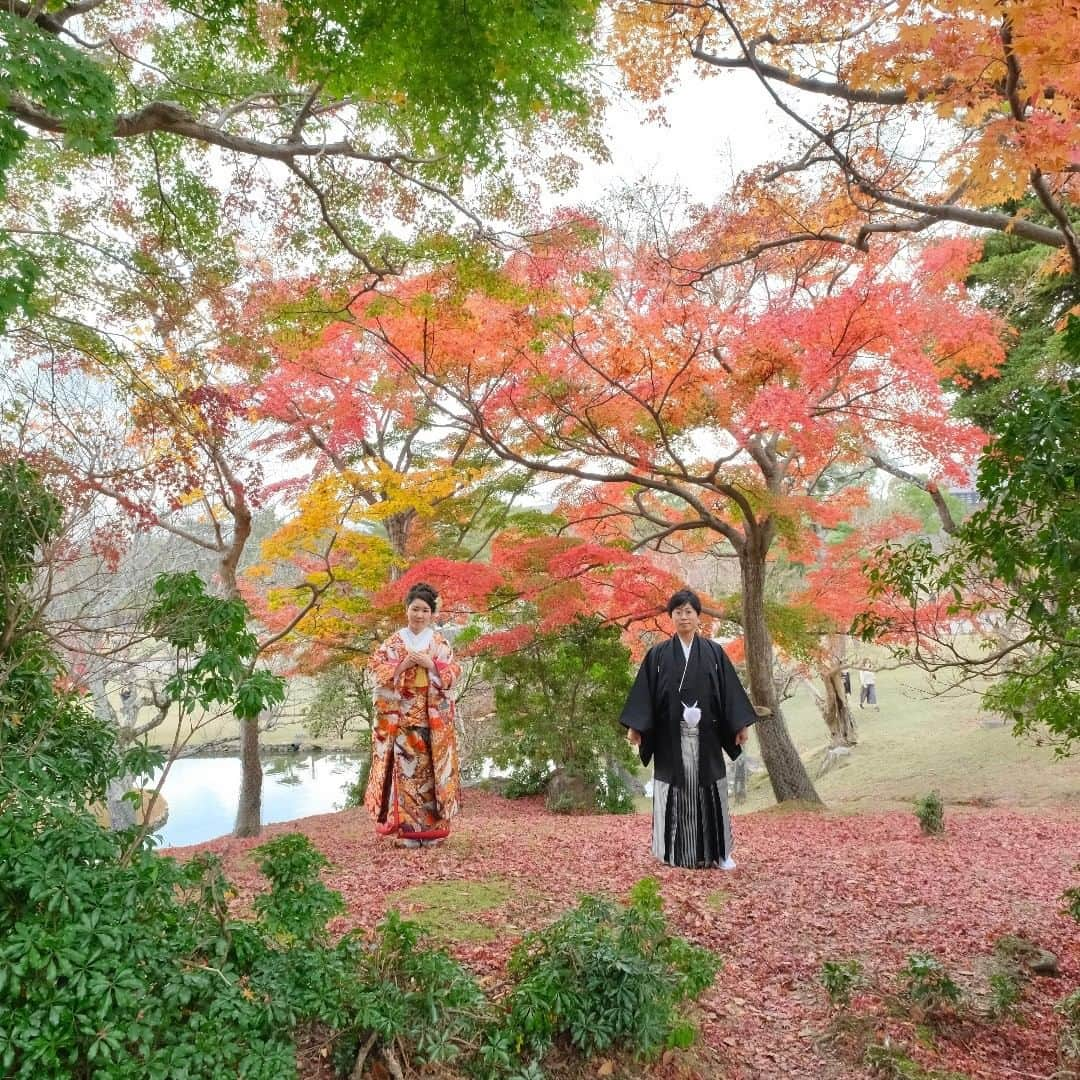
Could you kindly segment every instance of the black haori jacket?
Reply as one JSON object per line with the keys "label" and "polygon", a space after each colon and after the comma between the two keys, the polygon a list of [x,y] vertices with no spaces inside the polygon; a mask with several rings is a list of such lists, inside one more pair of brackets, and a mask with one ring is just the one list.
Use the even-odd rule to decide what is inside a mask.
{"label": "black haori jacket", "polygon": [[680,788],[684,783],[680,730],[684,703],[697,703],[703,712],[699,726],[699,784],[712,784],[726,775],[723,751],[733,760],[742,753],[734,738],[739,731],[757,721],[756,714],[728,656],[717,643],[695,634],[680,697],[679,682],[683,676],[684,654],[677,635],[651,648],[642,662],[620,718],[621,725],[641,733],[640,758],[645,766],[654,758],[654,778]]}

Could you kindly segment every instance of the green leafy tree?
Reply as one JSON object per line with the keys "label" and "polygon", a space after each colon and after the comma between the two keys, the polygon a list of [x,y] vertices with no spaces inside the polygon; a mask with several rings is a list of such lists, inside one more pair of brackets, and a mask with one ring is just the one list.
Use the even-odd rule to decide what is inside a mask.
{"label": "green leafy tree", "polygon": [[497,765],[513,767],[521,778],[529,776],[537,789],[547,781],[552,770],[575,778],[596,792],[601,805],[606,805],[605,793],[611,790],[612,809],[621,809],[626,800],[617,767],[632,768],[636,762],[617,721],[631,684],[630,655],[620,639],[619,628],[594,617],[579,617],[557,633],[539,634],[517,651],[485,658],[484,675],[494,686],[500,733],[491,753]]}
{"label": "green leafy tree", "polygon": [[[277,251],[342,253],[374,275],[393,272],[414,239],[431,252],[431,237],[463,225],[475,233],[486,210],[506,210],[513,187],[508,159],[527,142],[535,152],[547,133],[586,126],[591,102],[588,73],[597,0],[550,0],[542,4],[507,4],[500,0],[391,4],[368,1],[266,6],[253,0],[210,0],[134,6],[108,0],[32,4],[17,0],[0,11],[0,178],[9,200],[0,225],[0,321],[20,310],[40,316],[64,304],[65,294],[120,303],[150,285],[163,306],[184,305],[236,265],[238,223],[248,221],[266,252],[262,221],[271,220]],[[480,212],[461,198],[467,179],[483,172],[490,183],[472,185]],[[392,219],[417,225],[406,243],[388,225]]]}
{"label": "green leafy tree", "polygon": [[248,626],[248,611],[243,599],[218,597],[207,593],[204,582],[194,571],[158,575],[153,584],[154,598],[143,617],[146,625],[156,637],[174,647],[178,667],[162,690],[187,715],[197,708],[207,709],[228,704],[238,719],[255,718],[262,711],[285,700],[285,680],[255,666],[260,650],[259,642]]}
{"label": "green leafy tree", "polygon": [[[191,722],[193,732],[197,710],[205,712],[220,707],[229,708],[242,725],[242,736],[257,739],[257,720],[262,713],[285,700],[286,681],[264,668],[255,667],[263,648],[250,628],[247,604],[238,596],[218,597],[208,593],[202,580],[195,571],[160,574],[153,583],[153,598],[142,619],[151,634],[174,649],[175,669],[161,691],[164,700],[177,705],[182,722]],[[262,769],[257,754],[247,753],[243,756],[244,770],[235,829],[237,835],[257,835],[260,819]],[[163,773],[155,795],[160,791],[166,777]],[[175,738],[180,739],[181,724]]]}
{"label": "green leafy tree", "polygon": [[[1063,337],[1054,330],[1072,307],[1080,303],[1080,279],[1074,273],[1045,271],[1045,249],[1027,239],[1009,232],[986,235],[981,259],[972,266],[968,283],[983,305],[1002,314],[1015,330],[1005,365],[995,378],[975,376],[958,388],[957,412],[976,421],[984,429],[993,431],[1009,407],[1010,397],[1030,384],[1059,380],[1067,376],[1071,363]],[[1042,225],[1055,224],[1045,209],[1031,198],[1004,205],[1001,210],[1011,216],[1017,214]],[[1069,208],[1074,230],[1080,223],[1080,209]]]}

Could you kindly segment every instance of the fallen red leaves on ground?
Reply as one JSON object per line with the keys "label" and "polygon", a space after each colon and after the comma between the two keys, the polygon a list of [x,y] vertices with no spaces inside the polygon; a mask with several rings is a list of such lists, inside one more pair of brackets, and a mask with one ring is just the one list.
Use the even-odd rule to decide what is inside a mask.
{"label": "fallen red leaves on ground", "polygon": [[898,812],[853,816],[772,812],[739,817],[735,821],[737,871],[680,871],[659,865],[649,854],[649,816],[555,816],[537,800],[508,801],[491,794],[472,793],[448,843],[436,848],[404,851],[376,838],[366,813],[352,810],[269,827],[257,841],[225,838],[179,852],[183,856],[209,848],[222,856],[244,906],[265,886],[249,852],[269,836],[299,829],[334,863],[326,881],[343,895],[349,912],[331,927],[338,933],[355,926],[372,927],[385,913],[389,893],[426,882],[498,878],[516,885],[506,902],[474,918],[501,931],[493,942],[453,944],[450,949],[490,985],[502,983],[507,953],[523,931],[544,926],[586,891],[624,895],[636,879],[652,874],[660,880],[671,928],[722,955],[725,967],[701,1005],[701,1036],[730,1080],[785,1077],[832,1079],[870,1075],[826,1037],[833,1016],[817,976],[823,960],[855,957],[883,984],[891,980],[912,952],[932,952],[960,982],[974,985],[998,937],[1023,935],[1058,955],[1060,976],[1032,978],[1024,991],[1023,1020],[956,1024],[941,1031],[929,1046],[919,1042],[913,1023],[884,1009],[879,1000],[856,1001],[856,1010],[873,1015],[879,1036],[901,1041],[927,1067],[955,1070],[971,1078],[1046,1078],[1054,1072],[1060,1020],[1052,1006],[1080,983],[1080,954],[1075,923],[1062,914],[1061,892],[1077,883],[1071,869],[1080,861],[1080,821],[1074,813],[1040,817],[995,808],[952,813],[943,838],[923,837],[913,814]]}

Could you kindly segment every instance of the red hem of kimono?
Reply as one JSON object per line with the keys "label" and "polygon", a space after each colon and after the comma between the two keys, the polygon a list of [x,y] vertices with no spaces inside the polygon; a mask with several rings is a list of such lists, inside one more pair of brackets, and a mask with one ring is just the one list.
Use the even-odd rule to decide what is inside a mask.
{"label": "red hem of kimono", "polygon": [[433,840],[444,839],[449,836],[449,828],[433,829],[416,831],[412,830],[407,830],[403,828],[398,833],[399,837],[404,839]]}
{"label": "red hem of kimono", "polygon": [[390,821],[385,823],[377,823],[375,827],[376,834],[381,837],[396,836],[402,838],[422,840],[435,840],[448,838],[450,832],[449,828],[420,830],[410,830],[397,821]]}

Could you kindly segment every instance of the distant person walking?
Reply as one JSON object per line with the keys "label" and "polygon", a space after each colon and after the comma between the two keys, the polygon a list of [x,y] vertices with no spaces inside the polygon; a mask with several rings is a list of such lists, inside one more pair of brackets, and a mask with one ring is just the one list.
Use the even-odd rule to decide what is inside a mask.
{"label": "distant person walking", "polygon": [[859,670],[860,690],[860,698],[859,707],[863,708],[866,704],[878,710],[876,694],[876,684],[874,671],[868,668],[864,668]]}

